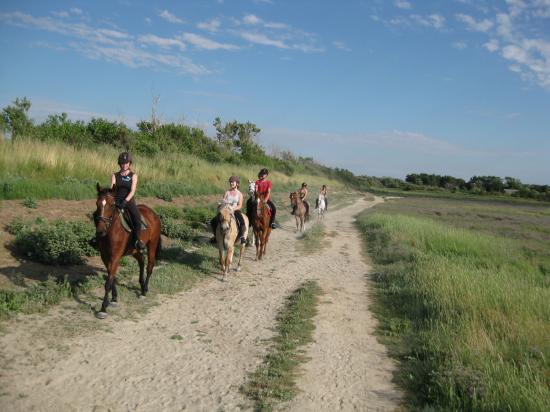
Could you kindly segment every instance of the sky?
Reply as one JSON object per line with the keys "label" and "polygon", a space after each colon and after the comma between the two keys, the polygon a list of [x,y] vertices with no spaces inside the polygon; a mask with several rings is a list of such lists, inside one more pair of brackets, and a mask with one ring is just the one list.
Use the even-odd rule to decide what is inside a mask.
{"label": "sky", "polygon": [[31,99],[30,116],[39,124],[50,114],[66,113],[75,121],[100,117],[124,122],[132,128],[140,120],[150,119],[153,100],[157,100],[156,111],[162,122],[179,122],[201,128],[214,137],[213,122],[217,116],[226,121],[254,122],[261,130],[257,141],[272,153],[284,150],[362,175],[405,178],[408,173],[432,173],[468,179],[475,175],[513,176],[531,184],[550,184],[550,0],[417,0],[205,0],[159,1],[134,0],[86,1],[0,1],[0,107],[7,107],[17,96]]}

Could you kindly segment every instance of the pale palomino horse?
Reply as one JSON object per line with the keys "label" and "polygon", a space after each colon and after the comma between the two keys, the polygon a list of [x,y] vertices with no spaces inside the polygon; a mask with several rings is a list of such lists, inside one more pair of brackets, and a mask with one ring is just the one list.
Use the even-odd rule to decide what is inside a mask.
{"label": "pale palomino horse", "polygon": [[[219,252],[219,260],[224,280],[230,269],[233,257],[235,245],[238,235],[238,227],[233,208],[230,204],[223,202],[218,207],[216,234],[216,240]],[[241,266],[241,259],[243,256],[246,244],[241,244],[240,248],[239,257],[236,270],[240,272]],[[243,214],[243,217],[246,231],[248,231],[248,220],[247,216]]]}
{"label": "pale palomino horse", "polygon": [[294,214],[296,222],[296,230],[303,232],[306,230],[306,208],[303,201],[300,197],[298,192],[291,192],[289,198],[292,206],[294,210]]}
{"label": "pale palomino horse", "polygon": [[317,212],[318,212],[317,216],[317,220],[323,220],[326,209],[325,195],[321,193],[319,193],[317,200]]}

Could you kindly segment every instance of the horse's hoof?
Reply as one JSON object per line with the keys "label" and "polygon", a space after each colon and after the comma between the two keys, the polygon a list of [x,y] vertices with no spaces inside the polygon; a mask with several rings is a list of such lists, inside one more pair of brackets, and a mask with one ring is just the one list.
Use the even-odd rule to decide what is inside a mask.
{"label": "horse's hoof", "polygon": [[101,311],[99,312],[97,312],[95,316],[96,316],[96,318],[100,319],[104,319],[109,315],[105,312]]}
{"label": "horse's hoof", "polygon": [[118,302],[116,301],[111,301],[110,303],[110,307],[111,306],[115,308],[118,307]]}
{"label": "horse's hoof", "polygon": [[235,270],[235,271],[240,272],[241,271],[241,267],[239,265]]}
{"label": "horse's hoof", "polygon": [[144,295],[139,295],[138,299],[139,298],[140,299],[144,299],[147,297]]}

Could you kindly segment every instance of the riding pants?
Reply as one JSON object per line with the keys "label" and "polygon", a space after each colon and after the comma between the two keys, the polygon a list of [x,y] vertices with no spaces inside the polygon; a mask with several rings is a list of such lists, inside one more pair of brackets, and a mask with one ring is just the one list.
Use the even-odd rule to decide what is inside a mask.
{"label": "riding pants", "polygon": [[136,203],[134,199],[128,201],[125,208],[129,213],[131,218],[132,224],[132,233],[135,241],[139,240],[139,236],[141,229],[141,217]]}

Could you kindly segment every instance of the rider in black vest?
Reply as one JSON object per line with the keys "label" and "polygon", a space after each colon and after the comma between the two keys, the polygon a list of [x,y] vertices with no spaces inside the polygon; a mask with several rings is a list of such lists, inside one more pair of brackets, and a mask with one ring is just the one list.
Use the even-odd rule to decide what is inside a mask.
{"label": "rider in black vest", "polygon": [[131,242],[135,242],[135,248],[139,250],[145,249],[144,243],[138,238],[141,230],[141,219],[134,197],[137,186],[138,176],[129,169],[132,162],[132,156],[127,152],[122,152],[118,158],[118,163],[120,167],[120,171],[113,174],[111,187],[115,189],[115,203],[117,208],[121,209],[126,209],[130,214],[132,222],[132,235]]}

